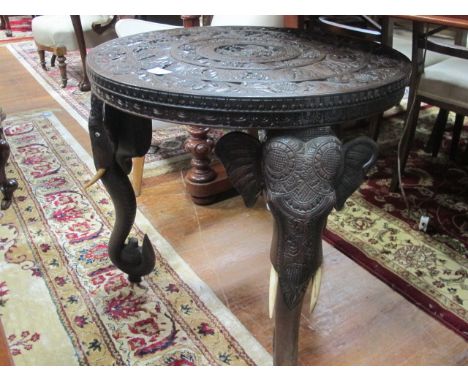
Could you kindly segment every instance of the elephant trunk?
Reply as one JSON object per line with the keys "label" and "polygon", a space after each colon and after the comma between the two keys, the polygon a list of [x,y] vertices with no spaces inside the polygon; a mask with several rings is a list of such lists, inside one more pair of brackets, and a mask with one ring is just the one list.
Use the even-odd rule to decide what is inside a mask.
{"label": "elephant trunk", "polygon": [[[273,343],[274,351],[274,365],[296,365],[297,361],[300,318],[304,297],[309,284],[318,274],[322,261],[322,252],[321,233],[326,225],[326,219],[309,220],[301,221],[280,217],[274,207],[270,207],[275,218],[272,244],[270,254],[271,261],[278,275],[279,286],[273,295],[274,301],[275,326]],[[310,304],[315,304],[318,290],[312,290],[311,294],[315,301]]]}
{"label": "elephant trunk", "polygon": [[271,211],[275,218],[272,243],[270,253],[271,262],[278,275],[279,286],[285,303],[292,310],[303,298],[309,284],[322,264],[322,248],[321,235],[326,225],[326,218],[308,219],[301,220],[297,219],[286,219],[282,216],[280,216],[274,207],[270,206]]}
{"label": "elephant trunk", "polygon": [[141,282],[141,277],[148,274],[154,269],[155,263],[155,255],[154,250],[146,234],[141,248],[139,247],[137,239],[130,237],[126,245],[125,240],[131,230],[136,214],[136,203],[133,189],[131,183],[126,175],[115,161],[107,170],[102,180],[109,193],[114,205],[115,213],[115,224],[109,242],[108,250],[111,261],[119,269],[128,274],[130,282]]}

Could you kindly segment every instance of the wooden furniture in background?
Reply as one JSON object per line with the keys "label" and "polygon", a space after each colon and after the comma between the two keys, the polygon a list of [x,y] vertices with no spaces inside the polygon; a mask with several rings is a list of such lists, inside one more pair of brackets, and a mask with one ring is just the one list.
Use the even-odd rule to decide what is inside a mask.
{"label": "wooden furniture in background", "polygon": [[14,179],[8,179],[6,173],[6,166],[8,159],[10,155],[10,147],[8,143],[5,139],[2,123],[6,116],[0,107],[0,189],[3,195],[3,198],[0,205],[1,210],[5,210],[10,207],[14,191],[18,188],[18,182]]}
{"label": "wooden furniture in background", "polygon": [[6,37],[12,37],[12,32],[9,20],[9,16],[5,15],[0,15],[0,29],[4,29]]}
{"label": "wooden furniture in background", "polygon": [[85,34],[90,47],[97,45],[108,40],[117,37],[111,28],[115,22],[115,18],[111,16],[99,15],[94,16],[92,15],[85,16],[85,31],[83,32],[80,16],[71,16],[71,20],[68,16],[36,16],[32,22],[32,31],[34,40],[37,46],[41,67],[45,70],[47,70],[45,59],[45,51],[52,52],[51,66],[55,66],[55,60],[57,59],[62,81],[62,87],[67,86],[66,61],[66,52],[72,50],[79,50],[82,61],[82,65],[83,77],[79,84],[80,91],[89,91],[89,82],[86,71],[86,55]]}
{"label": "wooden furniture in background", "polygon": [[[421,102],[425,102],[441,108],[437,121],[430,139],[429,146],[433,156],[437,155],[444,131],[449,110],[457,113],[453,136],[450,158],[455,159],[455,152],[463,125],[464,116],[468,116],[468,103],[466,95],[468,91],[468,83],[466,76],[468,65],[468,47],[452,44],[446,44],[429,38],[434,34],[450,27],[468,30],[468,16],[396,16],[413,22],[413,29],[412,72],[408,102],[408,110],[406,118],[407,127],[402,138],[402,148],[400,154],[400,171],[403,173],[415,134]],[[437,52],[446,55],[448,59],[433,65],[426,69],[426,75],[424,66],[425,50]],[[398,164],[396,164],[390,188],[391,191],[397,191],[399,182],[398,175]]]}
{"label": "wooden furniture in background", "polygon": [[79,83],[79,89],[82,91],[90,91],[90,86],[89,79],[87,74],[86,61],[86,54],[87,56],[86,47],[82,26],[81,19],[79,15],[70,15],[73,26],[74,31],[77,41],[79,49],[81,59],[82,63],[82,70],[83,74],[81,79]]}

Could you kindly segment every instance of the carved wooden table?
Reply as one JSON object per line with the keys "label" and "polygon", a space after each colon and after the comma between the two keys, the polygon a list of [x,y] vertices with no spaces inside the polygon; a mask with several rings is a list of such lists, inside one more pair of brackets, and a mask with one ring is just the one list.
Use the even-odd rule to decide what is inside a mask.
{"label": "carved wooden table", "polygon": [[[251,206],[262,191],[275,221],[270,257],[272,263],[270,309],[275,314],[274,363],[278,365],[297,363],[297,344],[300,313],[307,286],[312,284],[311,305],[316,301],[320,279],[322,259],[321,235],[331,209],[342,209],[346,199],[362,183],[366,172],[376,160],[377,146],[370,138],[360,137],[343,144],[334,136],[333,125],[383,112],[399,102],[409,79],[410,63],[402,54],[375,44],[364,44],[331,36],[310,35],[300,30],[251,27],[208,27],[146,33],[110,41],[92,50],[88,57],[88,72],[91,83],[92,103],[89,126],[95,165],[101,178],[113,201],[116,213],[116,221],[109,243],[110,260],[136,283],[154,268],[154,252],[147,236],[140,247],[135,239],[125,242],[135,218],[136,202],[132,187],[127,177],[131,169],[131,158],[143,156],[149,148],[151,137],[151,118],[189,125],[201,130],[211,126],[235,130],[221,138],[215,149],[226,169],[232,183],[242,196],[247,206]],[[263,143],[240,130],[250,128],[266,130]],[[206,150],[206,145],[194,146],[192,151]],[[204,168],[201,161],[196,167]]]}

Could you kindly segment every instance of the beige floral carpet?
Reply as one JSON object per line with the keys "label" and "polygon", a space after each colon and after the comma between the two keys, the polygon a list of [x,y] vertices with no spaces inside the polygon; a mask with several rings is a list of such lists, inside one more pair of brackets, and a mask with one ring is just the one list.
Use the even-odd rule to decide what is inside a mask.
{"label": "beige floral carpet", "polygon": [[92,175],[92,161],[50,111],[10,116],[4,123],[4,132],[12,150],[7,169],[7,176],[18,179],[19,187],[9,210],[0,212],[0,321],[4,328],[15,365],[240,365],[271,364],[271,357],[233,315],[221,303],[212,292],[190,269],[169,245],[138,212],[132,235],[142,240],[143,231],[148,234],[156,250],[156,269],[142,282],[142,288],[129,285],[125,275],[114,267],[108,258],[107,246],[114,215],[111,201],[101,185],[94,186],[86,193],[83,183]]}
{"label": "beige floral carpet", "polygon": [[[389,193],[389,186],[395,164],[397,142],[402,130],[404,113],[384,120],[379,140],[379,158],[367,181],[348,201],[344,210],[330,216],[327,227],[326,239],[340,250],[415,304],[468,340],[468,168],[448,159],[454,115],[450,115],[448,127],[438,158],[434,158],[423,150],[438,114],[438,108],[426,106],[420,114],[415,141],[403,180],[410,207],[409,212],[400,193]],[[419,221],[422,214],[430,218],[427,233],[418,229]],[[458,152],[463,152],[468,144],[466,125]]]}

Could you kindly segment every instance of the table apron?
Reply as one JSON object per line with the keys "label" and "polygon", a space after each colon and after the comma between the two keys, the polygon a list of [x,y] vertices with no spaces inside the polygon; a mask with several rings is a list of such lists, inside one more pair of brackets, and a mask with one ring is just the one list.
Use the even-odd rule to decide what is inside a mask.
{"label": "table apron", "polygon": [[238,130],[247,128],[268,129],[277,129],[306,128],[340,124],[349,121],[368,117],[382,112],[396,105],[402,98],[404,94],[404,87],[384,96],[350,105],[345,105],[323,108],[281,111],[221,110],[184,107],[179,105],[158,104],[153,102],[129,97],[102,87],[93,82],[92,90],[100,99],[116,108],[128,113],[143,117],[181,124]]}

